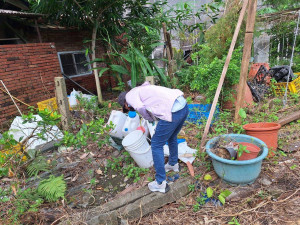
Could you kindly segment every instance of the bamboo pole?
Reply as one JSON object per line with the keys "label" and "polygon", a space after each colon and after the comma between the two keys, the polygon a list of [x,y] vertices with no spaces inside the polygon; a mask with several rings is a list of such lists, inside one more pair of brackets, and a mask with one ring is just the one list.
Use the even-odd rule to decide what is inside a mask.
{"label": "bamboo pole", "polygon": [[219,82],[216,92],[213,102],[210,112],[205,128],[202,138],[200,148],[204,147],[205,142],[212,120],[216,107],[221,90],[221,89],[223,85],[227,70],[232,56],[233,52],[237,39],[240,29],[245,13],[248,2],[248,0],[245,0],[243,4],[237,24],[229,50],[223,69]]}
{"label": "bamboo pole", "polygon": [[241,66],[240,77],[237,94],[237,98],[235,112],[235,123],[241,123],[241,119],[239,115],[239,109],[243,107],[244,103],[245,91],[246,83],[248,75],[248,68],[251,55],[251,49],[252,45],[254,28],[256,12],[257,4],[257,0],[249,0],[248,11],[248,15],[247,19],[245,36],[243,52],[243,56]]}

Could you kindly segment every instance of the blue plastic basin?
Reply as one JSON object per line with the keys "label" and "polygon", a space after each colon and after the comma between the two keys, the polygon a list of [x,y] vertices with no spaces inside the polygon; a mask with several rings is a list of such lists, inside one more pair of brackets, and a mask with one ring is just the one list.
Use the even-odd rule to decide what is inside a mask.
{"label": "blue plastic basin", "polygon": [[[259,175],[261,171],[262,160],[266,157],[268,153],[268,149],[265,143],[257,138],[251,136],[240,134],[229,134],[225,135],[222,135],[214,138],[208,141],[206,145],[206,150],[207,154],[211,157],[213,166],[215,171],[220,178],[229,183],[234,184],[239,184],[244,185],[253,183]],[[233,140],[236,142],[245,142],[252,143],[258,146],[261,150],[260,154],[257,158],[249,160],[242,161],[232,160],[225,159],[218,156],[211,152],[211,149],[215,146],[217,142],[221,138],[227,140]]]}

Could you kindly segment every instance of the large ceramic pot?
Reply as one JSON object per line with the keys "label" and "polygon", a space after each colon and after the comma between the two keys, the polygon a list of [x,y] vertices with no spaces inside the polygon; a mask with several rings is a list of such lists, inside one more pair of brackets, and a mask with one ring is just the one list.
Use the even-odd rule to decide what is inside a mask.
{"label": "large ceramic pot", "polygon": [[[215,171],[220,178],[229,183],[236,185],[243,185],[253,183],[259,175],[261,171],[262,160],[266,157],[268,153],[268,149],[265,143],[257,138],[246,135],[238,134],[229,134],[227,135],[222,135],[214,138],[209,141],[206,145],[206,150],[207,154],[211,157],[213,166]],[[214,148],[220,139],[225,140],[237,142],[244,142],[251,143],[259,147],[261,152],[259,156],[254,159],[241,161],[224,159],[212,153],[211,149]]]}
{"label": "large ceramic pot", "polygon": [[269,149],[269,156],[274,156],[275,153],[278,146],[278,132],[281,127],[282,126],[278,123],[268,122],[263,122],[259,123],[252,123],[244,125],[242,128],[246,130],[246,134],[257,138],[261,140],[266,143],[266,144]]}

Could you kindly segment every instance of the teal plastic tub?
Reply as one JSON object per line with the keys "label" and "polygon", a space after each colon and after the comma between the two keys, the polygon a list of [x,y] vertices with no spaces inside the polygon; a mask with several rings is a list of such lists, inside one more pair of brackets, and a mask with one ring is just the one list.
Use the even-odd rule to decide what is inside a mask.
{"label": "teal plastic tub", "polygon": [[[231,184],[238,185],[244,185],[253,183],[259,175],[261,171],[262,160],[268,155],[268,149],[265,143],[257,138],[248,135],[238,134],[228,134],[226,135],[222,135],[214,138],[208,141],[206,145],[206,150],[207,154],[211,157],[213,166],[215,171],[220,178],[227,182]],[[261,150],[258,157],[254,159],[242,161],[232,160],[225,159],[218,156],[211,152],[211,150],[217,143],[220,138],[227,140],[232,140],[236,142],[245,142],[252,143],[258,146]]]}

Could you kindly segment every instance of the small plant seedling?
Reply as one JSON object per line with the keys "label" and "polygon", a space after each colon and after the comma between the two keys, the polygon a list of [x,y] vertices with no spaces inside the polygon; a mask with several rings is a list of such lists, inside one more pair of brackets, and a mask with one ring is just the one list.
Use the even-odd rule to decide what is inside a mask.
{"label": "small plant seedling", "polygon": [[201,204],[197,203],[193,205],[193,211],[196,212],[200,210],[200,205]]}
{"label": "small plant seedling", "polygon": [[90,180],[90,184],[93,185],[97,184],[96,183],[96,179],[94,178],[93,178]]}
{"label": "small plant seedling", "polygon": [[188,188],[190,192],[194,192],[195,190],[195,184],[190,184],[189,186],[188,184]]}
{"label": "small plant seedling", "polygon": [[200,174],[202,173],[195,175],[195,179],[200,179],[200,178],[202,174]]}
{"label": "small plant seedling", "polygon": [[240,225],[240,224],[236,218],[234,216],[230,222],[228,222],[228,224],[235,225]]}
{"label": "small plant seedling", "polygon": [[251,152],[248,150],[247,151],[247,146],[246,146],[239,144],[238,150],[237,151],[238,157],[242,157],[241,156],[244,152],[249,153]]}
{"label": "small plant seedling", "polygon": [[290,169],[294,170],[295,169],[299,166],[295,164],[291,166]]}
{"label": "small plant seedling", "polygon": [[202,197],[197,197],[196,200],[200,205],[204,205],[206,200],[208,199],[204,196],[203,195],[202,193],[201,196]]}
{"label": "small plant seedling", "polygon": [[218,197],[218,198],[223,205],[225,204],[225,200],[227,196],[228,197],[232,192],[226,189],[227,190],[222,191]]}
{"label": "small plant seedling", "polygon": [[279,151],[279,154],[282,156],[286,157],[287,155],[285,152],[281,151]]}

